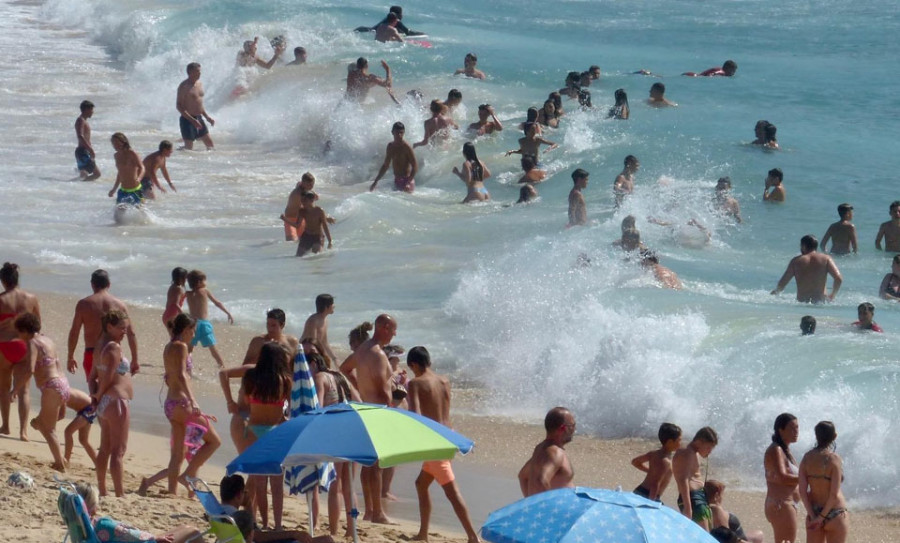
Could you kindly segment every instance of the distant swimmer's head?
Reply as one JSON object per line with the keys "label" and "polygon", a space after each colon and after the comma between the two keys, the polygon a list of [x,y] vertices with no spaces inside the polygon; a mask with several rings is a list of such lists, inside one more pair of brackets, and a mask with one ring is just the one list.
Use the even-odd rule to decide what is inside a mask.
{"label": "distant swimmer's head", "polygon": [[641,244],[641,236],[639,230],[635,228],[631,228],[624,231],[623,230],[621,239],[622,241],[621,246],[624,251],[633,251],[639,248]]}
{"label": "distant swimmer's head", "polygon": [[626,230],[631,229],[636,227],[636,219],[634,215],[628,215],[624,217],[621,223],[621,231],[624,233]]}
{"label": "distant swimmer's head", "polygon": [[732,187],[732,183],[730,177],[726,176],[718,179],[716,187],[716,192],[725,192],[730,191]]}
{"label": "distant swimmer's head", "polygon": [[703,458],[707,458],[718,443],[718,436],[715,430],[708,426],[698,430],[693,439],[692,442],[696,444],[697,451]]}
{"label": "distant swimmer's head", "polygon": [[199,78],[201,71],[201,64],[196,62],[192,62],[186,65],[186,72],[189,77],[196,76],[194,77]]}
{"label": "distant swimmer's head", "polygon": [[8,290],[17,287],[19,283],[19,267],[16,263],[5,262],[0,270],[0,283]]}
{"label": "distant swimmer's head", "polygon": [[521,166],[524,172],[528,172],[536,167],[536,162],[533,157],[529,156],[523,156],[521,160]]}
{"label": "distant swimmer's head", "polygon": [[805,254],[809,252],[817,251],[819,246],[819,242],[814,235],[806,235],[801,238],[800,243],[801,249],[801,253]]}
{"label": "distant swimmer's head", "polygon": [[894,201],[890,204],[889,208],[889,212],[892,217],[900,217],[900,200],[896,201]]}
{"label": "distant swimmer's head", "polygon": [[403,15],[403,11],[401,6],[393,5],[395,6],[390,6],[389,11],[389,13],[391,13],[395,14],[398,18],[402,20]]}
{"label": "distant swimmer's head", "polygon": [[773,142],[777,142],[777,129],[776,125],[769,123],[764,130],[764,139],[765,143]]}
{"label": "distant swimmer's head", "polygon": [[571,176],[573,180],[574,186],[583,188],[586,187],[589,179],[589,172],[583,169],[579,168],[572,172]]}
{"label": "distant swimmer's head", "polygon": [[80,105],[80,110],[83,115],[88,118],[92,116],[95,105],[89,100],[83,100]]}
{"label": "distant swimmer's head", "polygon": [[475,54],[470,52],[465,56],[464,61],[464,65],[467,67],[473,67],[477,65],[478,59]]}
{"label": "distant swimmer's head", "polygon": [[825,449],[831,446],[835,441],[837,437],[836,429],[832,421],[821,421],[815,426],[814,431],[816,438],[816,449]]}
{"label": "distant swimmer's head", "polygon": [[853,217],[853,209],[854,209],[852,205],[848,203],[841,203],[837,208],[838,213],[841,220],[851,220]]}
{"label": "distant swimmer's head", "polygon": [[732,60],[727,60],[722,64],[722,69],[725,75],[730,77],[736,73],[738,67],[736,63]]}
{"label": "distant swimmer's head", "polygon": [[491,116],[491,112],[492,106],[489,104],[482,104],[478,106],[478,113],[479,119],[485,121]]}
{"label": "distant swimmer's head", "polygon": [[621,88],[616,90],[614,94],[615,102],[615,106],[628,105],[628,99],[626,91]]}
{"label": "distant swimmer's head", "polygon": [[124,134],[120,132],[115,132],[111,137],[111,142],[113,146],[117,151],[122,150],[127,150],[131,148],[130,143],[128,139]]}
{"label": "distant swimmer's head", "polygon": [[665,422],[660,425],[658,432],[658,438],[661,444],[667,451],[672,452],[682,447],[681,446],[682,429],[678,426],[672,423]]}
{"label": "distant swimmer's head", "polygon": [[107,271],[102,269],[98,269],[91,274],[90,283],[92,287],[95,291],[106,289],[110,287],[110,280],[109,275]]}
{"label": "distant swimmer's head", "polygon": [[388,25],[392,26],[396,25],[399,21],[400,19],[395,13],[389,12],[386,18],[386,21]]}
{"label": "distant swimmer's head", "polygon": [[451,105],[455,105],[461,102],[463,97],[462,93],[458,89],[453,89],[449,90],[447,99],[444,104]]}
{"label": "distant swimmer's head", "polygon": [[864,302],[858,305],[858,316],[861,322],[865,323],[869,323],[873,318],[875,309],[874,305],[868,302]]}
{"label": "distant swimmer's head", "polygon": [[431,101],[429,108],[432,113],[436,115],[442,113],[444,109],[445,105],[443,102],[438,99],[435,99]]}
{"label": "distant swimmer's head", "polygon": [[398,136],[402,138],[405,132],[405,126],[403,123],[398,121],[393,124],[392,129],[392,135]]}
{"label": "distant swimmer's head", "polygon": [[601,74],[601,71],[598,65],[592,65],[589,69],[588,71],[592,80],[596,80],[600,78]]}
{"label": "distant swimmer's head", "polygon": [[294,48],[295,61],[297,61],[300,63],[305,63],[307,60],[307,50],[303,47],[299,46]]}
{"label": "distant swimmer's head", "polygon": [[356,66],[357,70],[361,70],[366,68],[368,67],[368,63],[367,59],[363,57],[359,57],[356,62]]}
{"label": "distant swimmer's head", "polygon": [[526,123],[531,123],[536,122],[538,117],[539,111],[536,107],[528,107],[526,114]]}
{"label": "distant swimmer's head", "polygon": [[898,254],[894,256],[892,260],[892,266],[900,266],[900,254]]}
{"label": "distant swimmer's head", "polygon": [[412,89],[407,92],[406,95],[415,101],[419,103],[424,99],[424,95],[421,90],[417,89]]}
{"label": "distant swimmer's head", "polygon": [[651,87],[649,93],[651,98],[658,99],[662,99],[665,93],[666,89],[664,84],[660,82],[655,82]]}
{"label": "distant swimmer's head", "polygon": [[627,155],[624,160],[624,166],[628,169],[633,171],[637,171],[640,167],[640,163],[638,159],[633,155]]}
{"label": "distant swimmer's head", "polygon": [[815,317],[807,315],[802,317],[800,323],[800,327],[802,335],[814,335],[816,327],[817,322]]}
{"label": "distant swimmer's head", "polygon": [[523,125],[523,131],[526,136],[531,136],[537,133],[538,126],[536,122],[530,122],[526,121]]}
{"label": "distant swimmer's head", "polygon": [[255,54],[256,50],[257,44],[256,40],[247,40],[243,42],[243,51],[248,54]]}
{"label": "distant swimmer's head", "polygon": [[773,185],[777,185],[783,182],[783,171],[779,168],[774,168],[768,171],[768,177],[767,181],[770,181]]}
{"label": "distant swimmer's head", "polygon": [[754,129],[755,137],[760,141],[765,141],[765,131],[766,127],[770,124],[768,120],[758,120],[756,124]]}
{"label": "distant swimmer's head", "polygon": [[538,194],[534,186],[530,184],[524,184],[520,189],[519,194],[519,198],[516,203],[518,204],[527,203],[537,198]]}

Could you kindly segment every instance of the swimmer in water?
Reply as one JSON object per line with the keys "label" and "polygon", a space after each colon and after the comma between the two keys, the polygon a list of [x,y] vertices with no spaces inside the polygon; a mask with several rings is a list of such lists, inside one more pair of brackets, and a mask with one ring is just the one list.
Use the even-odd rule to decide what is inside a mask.
{"label": "swimmer in water", "polygon": [[686,72],[681,75],[693,77],[715,77],[719,76],[726,77],[730,77],[734,76],[737,70],[737,64],[732,60],[725,61],[721,67],[713,67],[699,73],[691,72]]}
{"label": "swimmer in water", "polygon": [[767,149],[779,150],[780,148],[776,137],[777,131],[777,127],[773,124],[770,123],[765,126],[764,133],[764,139],[763,147]]}
{"label": "swimmer in water", "polygon": [[598,65],[593,65],[589,68],[588,72],[591,80],[599,80],[601,76],[601,71]]}
{"label": "swimmer in water", "polygon": [[874,305],[868,302],[865,302],[858,305],[858,320],[851,324],[859,330],[865,330],[882,333],[883,329],[873,320],[875,310]]}
{"label": "swimmer in water", "polygon": [[116,196],[117,204],[124,205],[139,206],[142,202],[141,180],[144,174],[144,166],[140,157],[131,147],[128,139],[123,133],[117,132],[111,136],[111,143],[116,152],[115,157],[117,176],[113,188],[108,192],[109,197]]}
{"label": "swimmer in water", "polygon": [[545,139],[539,135],[539,126],[536,122],[526,123],[524,128],[525,136],[519,139],[520,149],[507,151],[506,156],[513,154],[520,154],[524,157],[528,156],[532,158],[537,166],[540,167],[540,145],[548,145],[547,152],[552,150],[558,148],[558,144]]}
{"label": "swimmer in water", "polygon": [[648,105],[655,107],[677,107],[676,103],[672,102],[665,98],[665,92],[666,88],[664,84],[660,82],[656,82],[651,87],[649,93],[649,98],[647,101]]}
{"label": "swimmer in water", "polygon": [[477,136],[488,135],[495,132],[499,132],[503,130],[502,124],[496,116],[494,109],[490,104],[481,104],[478,108],[479,121],[469,125],[468,130],[475,132]]}
{"label": "swimmer in water", "polygon": [[396,14],[391,12],[387,16],[384,22],[375,27],[375,40],[382,43],[389,42],[403,42],[404,40],[395,26],[399,23],[399,19]]}
{"label": "swimmer in water", "polygon": [[621,120],[628,120],[630,113],[627,94],[624,89],[617,89],[614,94],[615,99],[615,103],[613,107],[608,110],[607,118],[613,118]]}
{"label": "swimmer in water", "polygon": [[816,321],[815,317],[808,315],[802,317],[800,323],[801,335],[805,336],[808,335],[814,335],[815,333],[817,321]]}
{"label": "swimmer in water", "polygon": [[537,168],[535,161],[531,156],[523,156],[521,160],[521,166],[524,173],[522,177],[518,181],[518,183],[538,184],[546,180],[548,174],[544,170]]}
{"label": "swimmer in water", "polygon": [[466,142],[463,146],[462,150],[465,160],[462,171],[456,167],[453,168],[453,173],[459,177],[466,185],[468,190],[467,195],[462,203],[469,203],[475,201],[483,201],[490,200],[490,195],[484,185],[483,181],[491,176],[491,172],[477,156],[475,147],[472,142]]}
{"label": "swimmer in water", "polygon": [[171,156],[173,149],[173,145],[169,140],[164,140],[159,143],[158,151],[152,153],[143,158],[144,174],[141,180],[142,194],[144,198],[155,199],[154,187],[158,188],[161,192],[166,193],[165,189],[161,185],[155,171],[160,170],[171,189],[175,192],[177,191],[168,173],[166,166],[166,159]]}
{"label": "swimmer in water", "polygon": [[885,242],[884,250],[896,253],[900,252],[900,200],[891,202],[889,209],[891,220],[885,222],[881,224],[875,240],[875,245],[877,250],[882,251],[881,242],[883,238]]}
{"label": "swimmer in water", "polygon": [[464,75],[469,78],[484,80],[487,76],[480,70],[476,68],[478,60],[476,54],[469,52],[464,59],[464,67],[455,71],[454,75]]}
{"label": "swimmer in water", "polygon": [[623,170],[616,178],[613,185],[616,207],[620,207],[626,196],[632,194],[634,190],[634,176],[640,167],[640,163],[636,157],[632,155],[627,155],[624,160],[624,166]]}
{"label": "swimmer in water", "polygon": [[378,173],[369,190],[374,191],[379,181],[387,171],[388,167],[392,167],[395,178],[394,184],[396,190],[412,193],[415,187],[415,178],[418,168],[417,161],[412,147],[404,140],[405,126],[400,122],[395,122],[392,128],[393,141],[387,145],[384,161]]}
{"label": "swimmer in water", "polygon": [[752,143],[754,145],[764,145],[766,142],[766,128],[770,123],[766,120],[759,120],[756,124],[754,129],[755,139]]}
{"label": "swimmer in water", "polygon": [[449,136],[449,128],[458,129],[458,125],[450,118],[446,116],[446,106],[439,100],[432,100],[430,107],[432,117],[424,121],[424,132],[423,139],[413,145],[413,148],[426,145],[430,143],[437,137],[442,140],[446,140]]}
{"label": "swimmer in water", "polygon": [[853,216],[853,206],[848,203],[842,203],[837,208],[840,220],[830,225],[822,239],[821,244],[822,248],[827,250],[827,242],[832,239],[832,245],[830,253],[834,255],[846,255],[852,253],[857,253],[857,236],[855,226],[851,223]]}
{"label": "swimmer in water", "polygon": [[765,188],[763,196],[763,200],[769,202],[776,202],[781,203],[785,201],[786,193],[782,183],[783,183],[783,173],[781,169],[777,168],[773,168],[768,173],[765,183]]}
{"label": "swimmer in water", "polygon": [[559,94],[564,95],[572,99],[577,98],[580,90],[581,90],[579,84],[581,80],[581,73],[576,71],[568,72],[565,80],[564,87],[559,89]]}
{"label": "swimmer in water", "polygon": [[645,252],[642,257],[641,266],[645,269],[652,271],[655,279],[662,287],[675,290],[681,290],[683,286],[677,275],[670,269],[660,264],[657,255],[651,252]]}
{"label": "swimmer in water", "polygon": [[256,37],[252,40],[248,40],[243,43],[243,49],[238,53],[236,61],[238,66],[243,67],[247,67],[258,66],[268,70],[272,68],[277,60],[283,53],[285,49],[285,45],[283,41],[278,41],[274,47],[274,56],[267,62],[257,57],[257,50],[259,37]]}
{"label": "swimmer in water", "polygon": [[[402,21],[403,17],[402,7],[397,5],[389,7],[389,14],[391,13],[395,14],[398,19],[398,22],[396,28],[400,34],[410,37],[419,36],[423,36],[425,32],[415,31],[407,28]],[[356,32],[367,32],[375,30],[378,26],[387,22],[387,17],[373,27],[368,27],[362,26],[355,29]]]}
{"label": "swimmer in water", "polygon": [[101,174],[95,162],[95,152],[91,143],[91,129],[88,120],[92,117],[94,110],[94,104],[87,100],[83,100],[80,105],[81,114],[77,119],[75,123],[75,128],[78,145],[75,151],[76,162],[81,179],[85,181],[91,181],[99,178]]}
{"label": "swimmer in water", "polygon": [[553,100],[547,99],[544,104],[543,107],[539,110],[536,118],[536,122],[543,126],[555,128],[559,128],[559,120]]}
{"label": "swimmer in water", "polygon": [[463,98],[462,94],[459,90],[454,88],[449,91],[447,99],[443,103],[446,108],[448,114],[453,113],[456,108],[461,104]]}
{"label": "swimmer in water", "polygon": [[[822,253],[818,252],[819,242],[813,235],[807,235],[800,239],[801,255],[792,258],[775,289],[771,291],[772,295],[780,294],[792,279],[796,279],[797,287],[796,300],[803,303],[817,303],[833,301],[842,284],[842,275],[831,257]],[[827,278],[830,274],[833,280],[832,290],[830,294],[826,293]]]}
{"label": "swimmer in water", "polygon": [[732,187],[730,177],[725,176],[719,179],[715,188],[716,194],[716,206],[718,210],[728,216],[732,217],[738,223],[742,222],[739,203],[730,193]]}
{"label": "swimmer in water", "polygon": [[586,206],[585,200],[582,191],[587,187],[590,173],[580,168],[571,173],[574,185],[573,189],[570,191],[568,199],[568,222],[567,227],[578,226],[584,226],[588,224]]}
{"label": "swimmer in water", "polygon": [[369,90],[375,86],[385,87],[390,95],[391,93],[392,79],[391,70],[388,64],[382,59],[381,64],[387,76],[383,79],[373,74],[368,73],[368,62],[366,58],[360,57],[356,63],[356,70],[348,71],[345,98],[349,100],[361,103],[367,98]]}
{"label": "swimmer in water", "polygon": [[295,47],[294,50],[295,59],[286,65],[289,66],[293,66],[306,64],[307,60],[307,50],[303,47]]}
{"label": "swimmer in water", "polygon": [[532,201],[538,197],[538,193],[533,185],[528,184],[520,187],[519,198],[515,204],[521,204],[528,203]]}

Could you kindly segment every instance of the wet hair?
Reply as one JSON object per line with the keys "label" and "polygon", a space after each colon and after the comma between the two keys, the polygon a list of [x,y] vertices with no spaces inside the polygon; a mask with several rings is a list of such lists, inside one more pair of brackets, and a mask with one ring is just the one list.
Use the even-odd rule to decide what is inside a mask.
{"label": "wet hair", "polygon": [[570,412],[567,408],[559,406],[561,407],[555,407],[549,410],[544,419],[544,424],[545,430],[549,433],[557,430],[557,429],[565,424],[565,415]]}
{"label": "wet hair", "polygon": [[898,200],[892,202],[889,207],[889,211],[891,211],[891,212],[896,208],[900,207],[900,200]]}
{"label": "wet hair", "polygon": [[730,72],[731,74],[735,73],[738,67],[736,63],[732,60],[726,60],[721,67],[724,72]]}
{"label": "wet hair", "polygon": [[777,129],[776,125],[770,123],[770,124],[766,125],[764,130],[764,134],[766,143],[771,142],[777,141],[776,137]]}
{"label": "wet hair", "polygon": [[369,339],[370,333],[373,329],[372,323],[366,321],[351,330],[348,336],[349,343],[361,343]]}
{"label": "wet hair", "polygon": [[660,425],[658,432],[658,438],[661,444],[664,445],[670,440],[677,440],[682,435],[682,431],[680,427],[672,423],[665,422]]}
{"label": "wet hair", "polygon": [[666,89],[665,85],[661,82],[657,82],[652,85],[650,90],[659,92],[660,94],[664,94]]}
{"label": "wet hair", "polygon": [[85,100],[80,103],[80,111],[83,112],[94,108],[95,107],[93,103],[89,100]]}
{"label": "wet hair", "polygon": [[306,49],[301,46],[297,46],[299,47],[295,47],[293,51],[295,55],[295,57],[306,53]]}
{"label": "wet hair", "polygon": [[656,253],[652,251],[647,250],[645,251],[641,251],[641,264],[645,266],[659,264],[659,259]]}
{"label": "wet hair", "polygon": [[186,269],[182,267],[175,267],[171,272],[172,284],[182,285],[185,283],[188,273]]}
{"label": "wet hair", "polygon": [[356,62],[356,66],[358,70],[364,68],[368,66],[368,62],[366,58],[362,57],[359,57]]}
{"label": "wet hair", "polygon": [[483,168],[477,156],[474,143],[470,142],[465,142],[462,148],[462,152],[464,156],[471,164],[472,178],[476,181],[484,181],[484,173]]}
{"label": "wet hair", "polygon": [[326,358],[322,354],[318,353],[312,353],[305,356],[310,366],[315,368],[317,372],[330,371],[331,368]]}
{"label": "wet hair", "polygon": [[402,7],[397,5],[394,5],[389,7],[389,13],[395,13],[398,18],[402,19]]}
{"label": "wet hair", "polygon": [[741,543],[741,539],[729,527],[721,526],[711,530],[709,533],[718,543]]}
{"label": "wet hair", "polygon": [[548,99],[552,100],[558,112],[562,109],[562,101],[561,94],[557,91],[553,91],[548,95]]}
{"label": "wet hair", "polygon": [[765,129],[770,123],[766,120],[758,120],[754,128],[754,133],[759,137],[765,137]]}
{"label": "wet hair", "polygon": [[457,89],[454,88],[449,91],[448,94],[447,100],[455,99],[462,100],[463,96],[461,92]]}
{"label": "wet hair", "polygon": [[405,131],[405,126],[401,121],[400,123],[399,121],[394,123],[392,127],[392,131],[396,131],[397,130],[406,132]]}
{"label": "wet hair", "polygon": [[847,214],[854,209],[852,205],[848,203],[841,203],[837,208],[838,213],[841,219],[844,219]]}
{"label": "wet hair", "polygon": [[631,163],[637,163],[638,159],[633,155],[628,155],[624,158],[623,163],[626,167],[627,166]]}
{"label": "wet hair", "polygon": [[120,132],[116,132],[111,136],[111,140],[118,141],[123,145],[125,149],[131,149],[131,146],[127,136]]}
{"label": "wet hair", "polygon": [[255,527],[255,523],[253,515],[251,512],[244,510],[239,510],[230,515],[236,526],[245,540],[249,539]]}
{"label": "wet hair", "polygon": [[435,99],[431,101],[429,108],[431,112],[436,114],[442,112],[445,106],[439,99]]}
{"label": "wet hair", "polygon": [[816,327],[817,322],[814,316],[807,315],[802,317],[800,323],[800,327],[802,335],[814,335]]}
{"label": "wet hair", "polygon": [[537,192],[535,188],[530,184],[524,184],[519,191],[519,198],[516,203],[518,204],[530,202],[532,200],[537,197]]}
{"label": "wet hair", "polygon": [[531,122],[527,121],[523,123],[523,131],[526,137],[527,135],[528,137],[529,132],[536,127],[537,123],[535,122]]}
{"label": "wet hair", "polygon": [[618,106],[624,105],[628,105],[628,99],[626,91],[621,88],[615,91],[614,95],[615,101],[615,105]]}
{"label": "wet hair", "polygon": [[589,177],[589,172],[583,169],[579,168],[572,172],[571,176],[573,180],[573,182],[577,182],[577,180],[582,179]]}
{"label": "wet hair", "polygon": [[94,287],[98,289],[105,289],[110,287],[110,281],[108,273],[104,269],[99,269],[94,271],[91,275],[90,283]]}
{"label": "wet hair", "polygon": [[716,498],[722,495],[725,489],[725,485],[721,482],[713,479],[710,479],[705,482],[704,486],[704,490],[706,494],[708,501],[711,502]]}
{"label": "wet hair", "polygon": [[301,201],[311,201],[313,202],[318,199],[318,195],[315,192],[311,191],[307,191],[301,195]]}
{"label": "wet hair", "polygon": [[592,108],[592,100],[590,91],[582,89],[578,93],[578,100],[580,106],[588,108]]}
{"label": "wet hair", "polygon": [[178,337],[187,329],[195,327],[196,323],[196,319],[185,313],[181,312],[167,322],[166,325],[168,328],[173,339]]}
{"label": "wet hair", "polygon": [[783,173],[781,169],[779,168],[774,168],[768,171],[768,176],[771,177],[777,178],[779,181],[783,181]]}
{"label": "wet hair", "polygon": [[526,114],[526,123],[531,123],[536,122],[538,117],[539,111],[536,107],[528,107]]}
{"label": "wet hair", "polygon": [[16,263],[5,262],[0,270],[0,280],[5,288],[14,288],[18,286],[19,282],[19,273],[18,271],[19,267]]}
{"label": "wet hair", "polygon": [[489,105],[491,104],[481,104],[478,106],[478,110],[479,112],[484,111],[488,111],[491,106]]}
{"label": "wet hair", "polygon": [[478,59],[476,55],[474,53],[470,52],[465,56],[465,60],[470,60],[476,63],[477,63]]}
{"label": "wet hair", "polygon": [[864,302],[858,305],[858,312],[862,310],[864,310],[873,314],[874,315],[875,308],[873,304],[869,302]]}
{"label": "wet hair", "polygon": [[124,311],[118,310],[110,310],[101,317],[101,323],[104,333],[109,325],[117,326],[123,322],[129,320],[128,315]]}
{"label": "wet hair", "polygon": [[566,87],[578,87],[578,83],[580,80],[581,75],[580,72],[573,71],[568,72],[566,77],[565,82]]}
{"label": "wet hair", "polygon": [[802,247],[813,251],[818,250],[819,243],[816,237],[812,235],[806,235],[801,238],[800,242]]}
{"label": "wet hair", "polygon": [[718,179],[716,190],[722,190],[731,189],[732,185],[730,177],[726,176]]}
{"label": "wet hair", "polygon": [[282,309],[274,308],[267,311],[266,316],[267,319],[273,319],[277,321],[282,328],[285,326],[286,321],[286,317],[285,313]]}
{"label": "wet hair", "polygon": [[38,316],[30,312],[26,312],[15,319],[14,326],[17,331],[33,334],[37,334],[41,329],[41,322]]}
{"label": "wet hair", "polygon": [[99,494],[95,486],[89,483],[77,483],[75,486],[76,491],[84,501],[86,507],[87,507],[89,514],[93,512],[98,508],[99,502]]}
{"label": "wet hair", "polygon": [[391,12],[389,12],[386,18],[387,23],[391,23],[399,21],[399,19],[395,13]]}
{"label": "wet hair", "polygon": [[[533,157],[529,156],[523,156],[521,159],[521,166],[524,172],[528,172],[536,167],[536,163]],[[900,255],[897,256],[900,257]]]}
{"label": "wet hair", "polygon": [[622,231],[622,245],[625,246],[630,245],[639,246],[641,242],[640,231],[636,228],[629,228]]}
{"label": "wet hair", "polygon": [[191,71],[197,70],[201,68],[201,64],[196,62],[192,62],[186,65],[186,71],[189,75]]}
{"label": "wet hair", "polygon": [[636,219],[634,215],[628,215],[624,217],[621,223],[621,231],[623,232],[628,229],[636,228]]}
{"label": "wet hair", "polygon": [[712,427],[706,426],[697,431],[692,441],[700,441],[716,445],[718,444],[718,436],[716,432]]}
{"label": "wet hair", "polygon": [[776,417],[773,427],[774,431],[771,439],[773,443],[779,446],[787,457],[792,463],[796,463],[794,458],[790,451],[787,443],[785,443],[781,436],[780,431],[785,429],[789,424],[797,419],[797,417],[789,413],[782,413]]}
{"label": "wet hair", "polygon": [[205,281],[207,278],[206,274],[200,270],[194,269],[189,272],[187,276],[188,285],[192,289],[197,289],[201,282]]}
{"label": "wet hair", "polygon": [[158,149],[159,151],[172,150],[174,147],[172,142],[168,140],[162,140],[159,144]]}
{"label": "wet hair", "polygon": [[289,397],[292,384],[292,372],[289,368],[289,353],[283,346],[275,342],[267,342],[261,348],[256,365],[246,372],[242,380],[242,384],[247,395],[263,402],[274,402]]}
{"label": "wet hair", "polygon": [[416,346],[411,348],[407,354],[407,365],[415,364],[425,368],[431,367],[431,361],[430,354],[424,346]]}
{"label": "wet hair", "polygon": [[830,421],[821,421],[815,426],[814,431],[816,438],[816,444],[815,449],[825,449],[833,444],[837,436],[834,424]]}
{"label": "wet hair", "polygon": [[238,497],[245,487],[245,480],[240,474],[234,474],[233,475],[225,476],[220,480],[220,499],[222,503],[228,503]]}
{"label": "wet hair", "polygon": [[334,297],[329,294],[321,294],[316,297],[315,302],[316,309],[317,313],[320,313],[334,305]]}
{"label": "wet hair", "polygon": [[556,116],[555,105],[554,101],[553,100],[548,98],[544,103],[542,107],[542,110],[546,112],[546,107],[549,105],[553,106],[554,110],[554,116]]}
{"label": "wet hair", "polygon": [[599,66],[595,65],[593,65],[589,67],[588,72],[592,74],[596,72],[599,76],[600,72],[600,70]]}

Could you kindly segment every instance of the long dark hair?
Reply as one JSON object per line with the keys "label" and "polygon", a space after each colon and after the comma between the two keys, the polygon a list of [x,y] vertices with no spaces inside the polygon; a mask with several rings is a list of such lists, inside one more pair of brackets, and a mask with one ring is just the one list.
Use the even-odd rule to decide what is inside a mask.
{"label": "long dark hair", "polygon": [[823,449],[827,448],[833,444],[837,436],[834,424],[830,421],[821,421],[815,426],[814,430],[816,438],[816,449]]}
{"label": "long dark hair", "polygon": [[262,402],[274,402],[288,398],[290,394],[292,385],[292,373],[289,367],[289,353],[283,346],[275,342],[267,342],[262,346],[256,366],[248,370],[241,381],[247,395],[253,397]]}
{"label": "long dark hair", "polygon": [[472,177],[474,181],[483,181],[483,174],[484,176],[483,168],[477,156],[474,144],[471,142],[466,142],[463,146],[462,151],[464,156],[471,164]]}
{"label": "long dark hair", "polygon": [[181,312],[167,322],[166,325],[168,327],[173,340],[179,336],[187,329],[195,326],[196,320],[188,314]]}
{"label": "long dark hair", "polygon": [[19,267],[16,263],[5,262],[0,270],[0,279],[5,287],[12,289],[17,287],[19,282],[19,275],[18,271]]}
{"label": "long dark hair", "polygon": [[779,446],[790,461],[792,463],[797,464],[789,449],[788,444],[784,442],[780,434],[780,431],[785,429],[789,424],[797,419],[797,417],[789,413],[782,413],[775,419],[774,426],[774,432],[771,439],[773,443]]}

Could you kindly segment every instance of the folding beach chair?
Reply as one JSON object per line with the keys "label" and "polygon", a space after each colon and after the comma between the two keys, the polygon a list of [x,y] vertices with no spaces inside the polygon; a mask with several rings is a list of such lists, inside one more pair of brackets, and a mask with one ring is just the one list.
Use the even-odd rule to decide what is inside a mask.
{"label": "folding beach chair", "polygon": [[200,535],[213,534],[219,543],[245,543],[243,536],[232,518],[224,512],[223,508],[209,487],[203,480],[198,478],[186,477],[187,482],[206,512],[211,527]]}
{"label": "folding beach chair", "polygon": [[73,483],[56,479],[61,485],[58,500],[58,509],[66,525],[67,531],[62,543],[69,540],[73,543],[101,543],[95,533],[85,502],[77,492]]}

